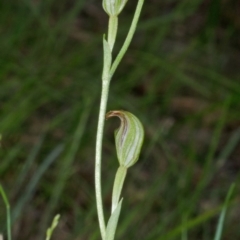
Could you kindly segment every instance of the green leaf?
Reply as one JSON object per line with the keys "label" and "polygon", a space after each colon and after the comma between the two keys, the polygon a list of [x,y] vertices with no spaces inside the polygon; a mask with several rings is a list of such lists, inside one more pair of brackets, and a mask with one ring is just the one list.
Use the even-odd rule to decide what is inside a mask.
{"label": "green leaf", "polygon": [[9,240],[13,239],[11,237],[11,218],[10,205],[6,194],[1,184],[0,185],[0,194],[2,197],[5,204],[6,209],[7,213],[7,232],[8,240]]}
{"label": "green leaf", "polygon": [[234,190],[235,186],[235,184],[233,184],[231,185],[226,197],[219,219],[216,232],[215,235],[214,240],[220,240],[222,235],[223,226],[225,217],[226,215],[227,209],[229,205],[229,202]]}
{"label": "green leaf", "polygon": [[142,125],[138,118],[131,113],[126,111],[109,111],[106,116],[107,118],[115,116],[119,117],[121,121],[121,124],[119,128],[115,132],[115,140],[118,159],[121,166],[129,167],[135,164],[137,161],[139,157],[144,138],[144,130]]}
{"label": "green leaf", "polygon": [[60,216],[58,213],[54,218],[51,226],[47,229],[46,236],[46,240],[50,240],[51,237],[54,230],[58,224]]}
{"label": "green leaf", "polygon": [[106,235],[105,240],[114,240],[114,238],[117,226],[120,213],[122,204],[122,200],[123,200],[122,198],[121,200],[118,204],[118,205],[114,211],[111,215],[110,219],[109,219],[106,230]]}

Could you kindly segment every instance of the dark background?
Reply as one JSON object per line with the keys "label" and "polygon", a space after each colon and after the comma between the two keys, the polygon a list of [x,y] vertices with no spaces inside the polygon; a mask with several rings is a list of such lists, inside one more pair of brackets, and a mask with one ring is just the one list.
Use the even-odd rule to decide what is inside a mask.
{"label": "dark background", "polygon": [[[222,240],[240,240],[239,216],[240,118],[240,2],[236,0],[178,0],[146,0],[137,30],[132,43],[112,80],[108,106],[108,110],[124,109],[133,113],[142,121],[146,134],[142,153],[138,163],[129,169],[123,192],[124,199],[116,239],[151,240],[186,239],[181,234],[187,232],[189,239],[213,239],[221,208],[231,183],[236,182],[236,187],[228,210]],[[100,0],[60,0],[1,0],[0,6],[0,131],[3,137],[0,151],[0,180],[11,202],[14,239],[44,239],[45,232],[56,212],[61,214],[60,222],[52,239],[68,239],[89,240],[100,239],[95,203],[94,186],[94,157],[96,128],[101,87],[102,51],[102,35],[107,32],[108,17],[102,9]],[[118,119],[106,121],[103,146],[103,199],[107,219],[110,213],[111,191],[114,177],[118,164],[116,156],[113,133],[119,124]],[[119,19],[119,30],[114,51],[115,56],[126,37],[137,1],[129,0]],[[5,206],[0,200],[0,231],[5,233]]]}

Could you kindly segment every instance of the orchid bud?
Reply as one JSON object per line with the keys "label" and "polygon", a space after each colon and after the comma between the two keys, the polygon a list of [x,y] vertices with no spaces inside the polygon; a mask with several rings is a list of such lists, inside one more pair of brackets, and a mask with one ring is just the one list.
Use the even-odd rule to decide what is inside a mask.
{"label": "orchid bud", "polygon": [[144,130],[142,125],[138,118],[129,112],[125,111],[111,111],[107,113],[106,118],[112,117],[116,116],[120,118],[121,122],[121,124],[119,128],[115,131],[115,141],[116,145],[117,155],[120,165],[128,168],[129,167],[135,164],[138,160],[143,142],[144,136]]}
{"label": "orchid bud", "polygon": [[115,16],[119,15],[122,10],[124,7],[127,1],[128,0],[103,0],[103,7],[106,13],[110,16]]}

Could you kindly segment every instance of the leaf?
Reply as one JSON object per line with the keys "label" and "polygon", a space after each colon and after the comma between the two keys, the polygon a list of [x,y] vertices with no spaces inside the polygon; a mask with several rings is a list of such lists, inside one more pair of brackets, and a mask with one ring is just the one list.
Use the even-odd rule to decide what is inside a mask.
{"label": "leaf", "polygon": [[227,209],[229,205],[230,197],[231,199],[235,186],[235,184],[233,184],[231,185],[226,197],[221,213],[219,219],[215,235],[214,240],[220,240],[222,235],[224,220],[226,215]]}
{"label": "leaf", "polygon": [[[11,217],[10,206],[9,201],[5,192],[1,184],[0,185],[0,194],[2,197],[6,208],[7,214],[7,232],[8,240],[9,240],[13,239],[11,237]],[[0,240],[1,240],[1,236],[3,235],[0,235]]]}
{"label": "leaf", "polygon": [[50,240],[51,237],[54,230],[58,224],[60,216],[58,213],[54,218],[51,225],[47,230],[46,235],[46,240]]}
{"label": "leaf", "polygon": [[123,200],[122,198],[121,200],[118,204],[118,205],[114,211],[111,215],[107,225],[106,232],[105,240],[114,240],[114,238],[117,226],[120,213],[122,204],[122,200]]}

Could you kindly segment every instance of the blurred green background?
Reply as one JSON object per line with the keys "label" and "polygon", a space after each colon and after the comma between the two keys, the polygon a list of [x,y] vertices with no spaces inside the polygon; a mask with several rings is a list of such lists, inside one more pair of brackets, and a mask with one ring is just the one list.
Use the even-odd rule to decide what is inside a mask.
{"label": "blurred green background", "polygon": [[[221,206],[232,181],[237,184],[227,215],[222,240],[240,240],[240,196],[239,192],[240,144],[240,2],[236,0],[146,0],[137,30],[130,48],[119,67],[112,81],[108,110],[124,109],[132,112],[142,121],[147,133],[139,162],[129,170],[123,191],[124,201],[116,239],[150,240],[187,239],[182,232],[187,232],[189,239],[213,239]],[[101,83],[102,55],[102,34],[106,33],[108,18],[102,9],[100,0],[0,0],[0,130],[2,137],[0,156],[0,180],[6,191],[11,203],[13,219],[13,239],[42,239],[55,213],[61,213],[61,219],[52,239],[100,240],[95,204],[94,185],[94,160],[95,138]],[[113,133],[120,121],[110,119],[106,124],[103,148],[103,194],[106,219],[109,215],[112,184],[118,164],[116,156]],[[115,55],[121,46],[127,33],[137,1],[129,0],[120,18]],[[0,232],[5,232],[5,206],[0,199]]]}

